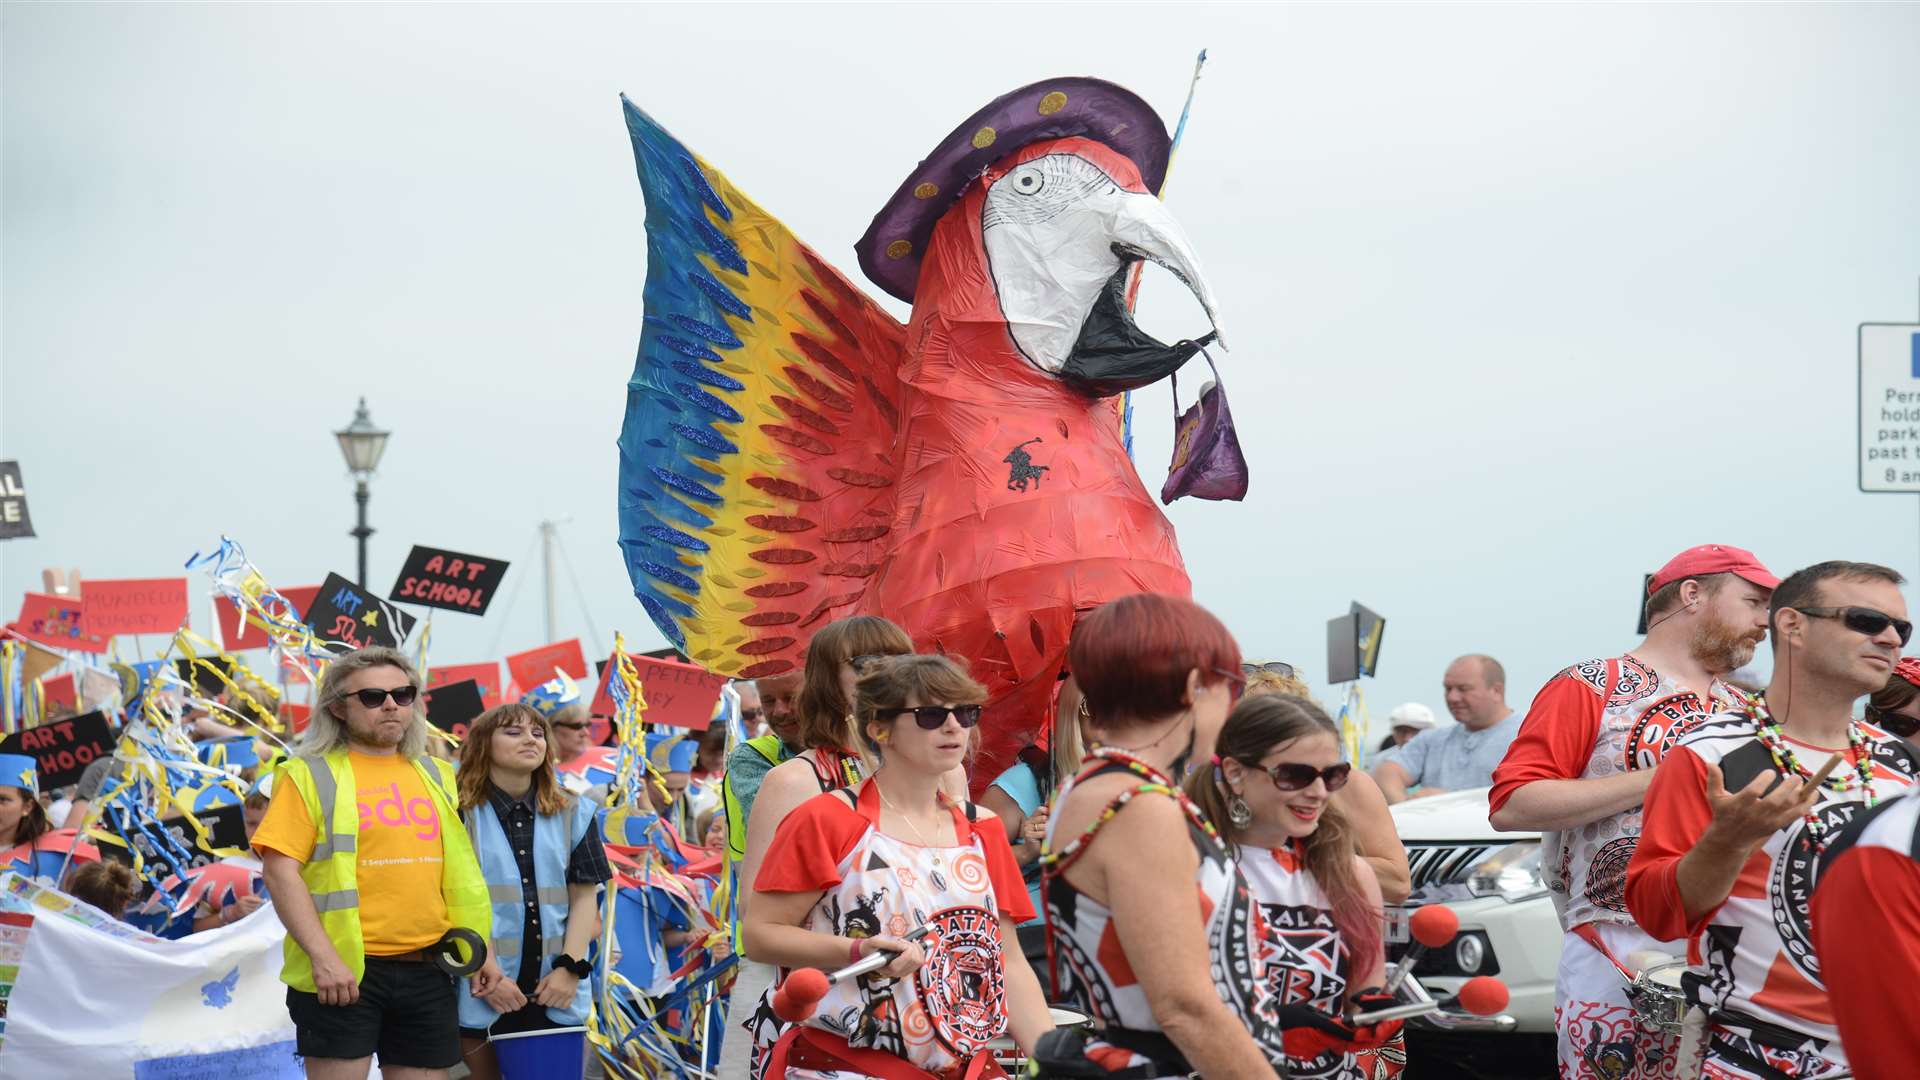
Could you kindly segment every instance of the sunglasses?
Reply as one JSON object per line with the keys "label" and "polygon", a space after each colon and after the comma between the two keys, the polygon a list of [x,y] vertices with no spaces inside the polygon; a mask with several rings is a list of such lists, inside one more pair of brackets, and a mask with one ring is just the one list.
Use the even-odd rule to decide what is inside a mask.
{"label": "sunglasses", "polygon": [[580,731],[589,729],[591,723],[585,722],[563,722],[559,723],[555,723],[551,726],[558,728],[562,728],[573,731]]}
{"label": "sunglasses", "polygon": [[1303,763],[1279,763],[1265,770],[1278,790],[1285,791],[1297,791],[1307,789],[1317,779],[1323,781],[1327,791],[1331,793],[1344,787],[1350,777],[1352,764],[1343,762],[1319,770]]}
{"label": "sunglasses", "polygon": [[962,728],[972,728],[978,724],[982,711],[982,706],[977,704],[951,706],[939,705],[879,710],[882,714],[893,716],[911,713],[919,727],[924,730],[933,731],[943,727],[949,714],[957,720]]}
{"label": "sunglasses", "polygon": [[412,684],[390,690],[375,688],[357,690],[353,695],[364,708],[371,709],[379,708],[389,696],[397,706],[403,708],[410,707],[417,699],[419,692]]}
{"label": "sunglasses", "polygon": [[1838,618],[1847,629],[1871,638],[1878,636],[1891,626],[1896,632],[1901,645],[1906,645],[1912,636],[1913,626],[1909,621],[1895,618],[1872,608],[1853,606],[1843,607],[1800,607],[1793,609],[1813,618]]}
{"label": "sunglasses", "polygon": [[1243,662],[1241,666],[1242,673],[1247,676],[1251,676],[1261,672],[1267,672],[1283,678],[1291,678],[1296,676],[1296,669],[1292,664],[1280,661],[1270,661],[1262,663],[1253,663]]}
{"label": "sunglasses", "polygon": [[764,714],[763,708],[743,708],[741,712],[742,719],[750,722],[760,720]]}

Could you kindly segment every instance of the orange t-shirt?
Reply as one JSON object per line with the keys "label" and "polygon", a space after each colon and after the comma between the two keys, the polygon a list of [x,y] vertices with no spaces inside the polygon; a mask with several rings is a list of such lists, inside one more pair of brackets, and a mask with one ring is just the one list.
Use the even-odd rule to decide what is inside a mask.
{"label": "orange t-shirt", "polygon": [[[350,750],[347,760],[358,803],[357,880],[364,951],[369,955],[393,955],[425,948],[440,940],[452,926],[442,891],[441,821],[424,779],[410,761],[398,755],[368,755]],[[254,848],[267,847],[305,864],[316,843],[318,833],[295,783],[276,784],[266,815],[252,841]]]}

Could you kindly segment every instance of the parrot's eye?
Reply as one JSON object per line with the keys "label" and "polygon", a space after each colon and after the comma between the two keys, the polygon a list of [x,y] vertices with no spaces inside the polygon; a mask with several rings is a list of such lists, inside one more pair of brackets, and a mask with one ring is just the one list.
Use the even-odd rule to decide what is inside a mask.
{"label": "parrot's eye", "polygon": [[1031,168],[1023,168],[1015,173],[1011,178],[1013,187],[1018,194],[1030,196],[1037,194],[1045,188],[1045,180],[1039,170]]}

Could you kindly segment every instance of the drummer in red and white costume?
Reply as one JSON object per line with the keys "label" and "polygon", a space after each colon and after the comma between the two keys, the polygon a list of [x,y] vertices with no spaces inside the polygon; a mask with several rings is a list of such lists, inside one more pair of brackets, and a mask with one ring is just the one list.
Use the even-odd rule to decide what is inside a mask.
{"label": "drummer in red and white costume", "polygon": [[1662,757],[1696,722],[1737,702],[1721,678],[1747,663],[1765,636],[1768,597],[1779,581],[1750,552],[1724,545],[1703,545],[1681,552],[1648,581],[1646,639],[1624,656],[1586,661],[1560,672],[1537,694],[1513,744],[1493,775],[1490,821],[1497,829],[1543,831],[1545,872],[1564,930],[1556,990],[1559,1077],[1575,1080],[1674,1078],[1678,1038],[1639,1020],[1625,992],[1635,953],[1680,951],[1651,938],[1635,924],[1624,898],[1625,871],[1642,829],[1641,801]]}
{"label": "drummer in red and white costume", "polygon": [[[751,955],[789,970],[804,966],[833,971],[879,949],[898,955],[875,975],[834,985],[806,1021],[789,1029],[764,1062],[767,1080],[875,1076],[891,1078],[960,1077],[979,1061],[994,1076],[988,1043],[1009,1030],[1025,1051],[1053,1025],[1040,984],[1017,946],[1014,927],[1035,915],[1019,870],[997,818],[970,804],[957,805],[941,792],[941,777],[964,761],[986,692],[952,661],[935,655],[879,659],[867,666],[856,686],[855,710],[861,733],[881,763],[863,783],[806,801],[782,822],[755,879],[756,899],[743,916],[743,938]],[[917,945],[903,939],[923,925],[932,931]]]}
{"label": "drummer in red and white costume", "polygon": [[1920,788],[1861,813],[1833,839],[1823,856],[1810,913],[1816,953],[1828,988],[1842,1043],[1846,1048],[1857,1080],[1910,1080],[1920,1059],[1920,1028],[1912,1014],[1912,996],[1920,981]]}
{"label": "drummer in red and white costume", "polygon": [[[1920,763],[1902,742],[1851,717],[1856,701],[1883,685],[1911,633],[1896,571],[1867,563],[1827,562],[1799,571],[1779,584],[1769,604],[1775,670],[1767,689],[1738,710],[1704,720],[1669,753],[1647,792],[1641,841],[1629,865],[1626,893],[1631,912],[1649,933],[1664,940],[1688,939],[1687,996],[1709,1010],[1706,1078],[1818,1078],[1845,1075],[1848,1065],[1811,937],[1809,906],[1817,864],[1833,834],[1864,809],[1911,788]],[[1841,764],[1820,786],[1809,781],[1836,752]]]}

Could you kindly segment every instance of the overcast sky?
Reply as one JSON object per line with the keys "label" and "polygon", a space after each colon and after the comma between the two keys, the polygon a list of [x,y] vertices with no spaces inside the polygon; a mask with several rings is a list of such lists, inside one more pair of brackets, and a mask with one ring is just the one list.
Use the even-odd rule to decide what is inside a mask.
{"label": "overcast sky", "polygon": [[[623,91],[856,279],[852,245],[881,203],[938,138],[994,95],[1050,75],[1089,74],[1126,84],[1176,119],[1195,51],[1212,53],[1168,195],[1221,300],[1234,347],[1222,367],[1254,479],[1247,502],[1171,507],[1198,598],[1229,621],[1250,657],[1295,659],[1321,684],[1325,620],[1357,598],[1390,619],[1372,712],[1412,698],[1440,707],[1440,672],[1456,653],[1486,650],[1506,662],[1516,707],[1562,665],[1629,646],[1640,575],[1696,542],[1746,545],[1781,573],[1826,557],[1867,558],[1920,574],[1920,499],[1856,492],[1855,325],[1920,319],[1920,7],[1910,6],[732,6],[10,5],[0,8],[4,105],[0,218],[0,457],[21,460],[38,538],[0,544],[0,608],[9,617],[44,566],[77,566],[89,577],[164,577],[226,532],[281,586],[353,569],[351,486],[332,438],[362,394],[394,437],[373,486],[371,584],[384,593],[414,541],[517,561],[490,616],[436,618],[433,660],[482,660],[543,641],[535,523],[557,517],[587,608],[561,573],[562,635],[661,644],[634,598],[616,547],[616,439],[641,321],[644,213],[616,95]],[[1138,463],[1150,491],[1164,480],[1172,428],[1165,384],[1139,394]],[[1141,321],[1167,338],[1200,330],[1191,300],[1164,279],[1148,285]]]}

